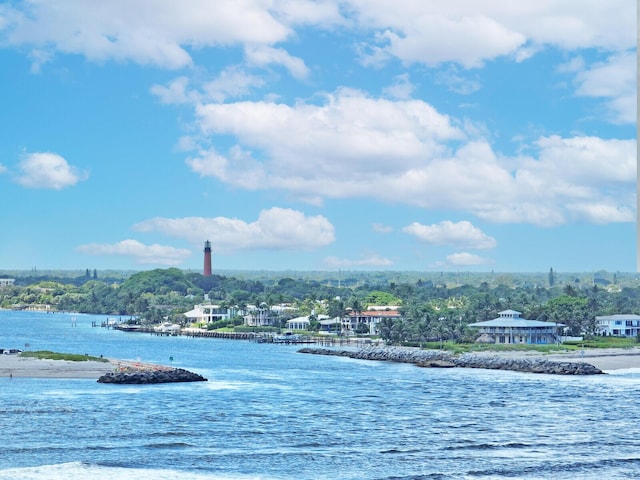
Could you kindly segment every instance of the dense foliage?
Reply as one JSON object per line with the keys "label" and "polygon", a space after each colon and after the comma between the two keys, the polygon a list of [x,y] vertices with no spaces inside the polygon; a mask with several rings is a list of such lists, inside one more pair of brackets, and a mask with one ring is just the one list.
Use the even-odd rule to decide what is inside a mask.
{"label": "dense foliage", "polygon": [[[569,335],[595,334],[595,316],[618,313],[640,313],[640,288],[636,279],[627,279],[625,285],[615,284],[601,274],[593,276],[590,283],[577,277],[562,280],[556,271],[548,276],[534,275],[514,281],[508,276],[488,276],[474,284],[430,278],[402,281],[399,275],[360,274],[335,281],[317,278],[268,277],[259,279],[217,275],[207,277],[173,268],[139,272],[124,276],[103,278],[87,270],[85,275],[69,277],[39,276],[33,284],[22,278],[16,280],[16,285],[0,288],[0,308],[21,308],[27,305],[49,305],[56,310],[138,317],[157,323],[164,318],[182,320],[182,313],[201,303],[210,302],[244,309],[248,304],[268,309],[272,306],[287,304],[296,307],[289,316],[282,315],[280,325],[290,316],[327,314],[331,317],[344,316],[348,310],[363,311],[370,305],[385,305],[399,307],[402,319],[383,321],[380,336],[392,343],[421,343],[437,340],[465,341],[474,337],[467,324],[495,318],[500,310],[513,309],[522,312],[524,318],[565,323]],[[613,275],[617,282],[621,275]]]}

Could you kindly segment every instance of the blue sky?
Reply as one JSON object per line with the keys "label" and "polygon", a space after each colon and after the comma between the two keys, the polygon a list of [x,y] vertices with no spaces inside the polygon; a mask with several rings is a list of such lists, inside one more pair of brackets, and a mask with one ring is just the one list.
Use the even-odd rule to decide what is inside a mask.
{"label": "blue sky", "polygon": [[335,270],[592,271],[634,271],[636,267],[636,2],[629,0],[420,1],[416,0],[246,0],[124,1],[36,0],[0,3],[0,133],[0,269],[144,269],[172,267],[201,271],[203,242],[212,241],[214,270]]}

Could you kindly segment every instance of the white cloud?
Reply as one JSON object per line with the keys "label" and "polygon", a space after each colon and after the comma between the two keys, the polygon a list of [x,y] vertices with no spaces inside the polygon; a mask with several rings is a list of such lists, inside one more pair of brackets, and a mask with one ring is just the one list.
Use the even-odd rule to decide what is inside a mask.
{"label": "white cloud", "polygon": [[250,152],[245,151],[238,146],[234,146],[230,151],[227,157],[219,154],[212,148],[199,152],[199,157],[187,159],[186,163],[194,172],[198,173],[203,177],[212,176],[238,187],[253,190],[270,186],[267,182],[267,175],[261,163],[252,158]]}
{"label": "white cloud", "polygon": [[222,71],[217,77],[210,81],[204,83],[202,88],[203,92],[202,98],[205,101],[210,99],[216,102],[222,102],[229,98],[238,98],[250,94],[253,90],[265,86],[265,81],[260,77],[249,73],[237,66],[230,66]]}
{"label": "white cloud", "polygon": [[265,85],[264,78],[248,73],[239,66],[229,66],[220,72],[216,77],[211,80],[202,81],[199,85],[195,85],[188,77],[182,76],[176,78],[166,85],[153,85],[150,89],[151,93],[157,97],[163,104],[195,104],[210,101],[221,103],[230,98],[239,98],[252,93],[254,89],[260,88]]}
{"label": "white cloud", "polygon": [[599,203],[577,203],[567,205],[567,209],[577,217],[591,223],[600,224],[604,224],[616,222],[631,222],[635,217],[635,212],[631,206],[620,205],[611,200],[607,200]]}
{"label": "white cloud", "polygon": [[358,260],[342,259],[332,256],[326,257],[324,261],[325,265],[329,268],[342,268],[365,267],[384,267],[393,265],[392,261],[376,253],[372,253]]}
{"label": "white cloud", "polygon": [[514,52],[526,42],[526,37],[519,32],[510,30],[493,19],[482,15],[465,16],[457,18],[426,14],[413,19],[406,17],[400,34],[390,29],[386,29],[381,36],[385,43],[382,47],[387,53],[408,63],[423,63],[432,66],[451,61],[458,63],[467,68],[481,67],[485,61]]}
{"label": "white cloud", "polygon": [[528,58],[544,46],[549,45],[565,50],[592,48],[608,51],[621,51],[636,46],[635,4],[628,0],[554,0],[513,2],[506,8],[504,2],[479,2],[472,0],[452,0],[444,2],[404,1],[400,7],[397,0],[282,0],[271,2],[260,0],[190,0],[181,2],[136,0],[93,3],[76,0],[53,0],[45,2],[16,2],[0,7],[0,19],[5,44],[33,47],[34,69],[50,59],[52,52],[79,54],[96,61],[114,60],[156,65],[167,68],[180,68],[192,65],[191,50],[218,46],[243,45],[280,63],[301,79],[306,75],[305,62],[274,46],[293,37],[296,27],[307,26],[331,32],[339,26],[356,28],[367,37],[366,46],[376,61],[394,56],[405,63],[419,63],[430,65],[453,62],[468,68],[477,67],[500,56],[509,56],[518,61]]}
{"label": "white cloud", "polygon": [[545,173],[545,181],[550,179],[546,177],[558,177],[574,183],[580,183],[590,186],[635,182],[637,167],[635,159],[636,153],[636,140],[603,139],[598,137],[584,136],[565,138],[556,135],[547,137],[541,137],[536,143],[539,150],[538,162],[534,167],[537,171]]}
{"label": "white cloud", "polygon": [[[529,203],[529,215],[533,218],[539,215],[539,224],[559,224],[568,221],[585,221],[595,223],[628,222],[634,221],[635,214],[636,156],[636,140],[606,140],[596,137],[582,137],[562,138],[558,136],[541,137],[536,143],[539,156],[522,161],[516,173],[516,182],[521,192],[520,196]],[[505,211],[505,221],[513,221],[524,212],[513,209],[510,214]]]}
{"label": "white cloud", "polygon": [[187,88],[189,84],[189,78],[182,76],[174,79],[167,86],[157,85],[153,85],[150,89],[151,93],[158,97],[161,102],[167,104],[184,104],[198,99],[192,93],[187,91]]}
{"label": "white cloud", "polygon": [[557,67],[557,71],[560,73],[575,73],[584,70],[585,66],[585,59],[581,56],[577,56],[572,58],[568,61],[562,64]]}
{"label": "white cloud", "polygon": [[414,236],[422,242],[434,245],[443,245],[479,249],[489,249],[494,248],[497,244],[495,238],[489,236],[467,221],[454,222],[448,221],[443,221],[438,224],[426,225],[415,222],[403,228],[403,232],[407,233]]}
{"label": "white cloud", "polygon": [[46,48],[64,53],[79,54],[95,61],[121,60],[170,68],[181,68],[193,64],[188,49],[236,44],[271,44],[285,40],[293,31],[276,17],[279,12],[263,2],[251,0],[192,0],[183,2],[161,1],[151,3],[143,0],[115,1],[92,3],[75,0],[57,0],[49,2],[33,2],[4,6],[0,12],[5,24],[4,35],[5,43],[12,45],[30,45],[39,50]]}
{"label": "white cloud", "polygon": [[284,49],[271,47],[264,45],[248,46],[245,49],[245,55],[250,65],[261,66],[266,66],[274,64],[284,66],[290,72],[293,77],[300,79],[306,78],[309,74],[309,70],[302,59],[290,55]]}
{"label": "white cloud", "polygon": [[345,20],[341,14],[338,2],[331,0],[279,0],[271,5],[271,10],[277,10],[279,18],[285,19],[288,24],[305,25],[319,25],[327,28],[331,28],[336,25],[344,24]]}
{"label": "white cloud", "polygon": [[179,138],[175,148],[178,151],[186,152],[191,151],[198,150],[197,138],[190,135],[184,135]]}
{"label": "white cloud", "polygon": [[0,164],[0,174],[6,173],[7,172],[7,168],[2,164]]}
{"label": "white cloud", "polygon": [[637,116],[637,70],[636,66],[637,56],[636,51],[619,53],[611,56],[604,62],[592,65],[578,73],[576,79],[578,86],[576,93],[578,95],[605,99],[610,118],[614,123],[635,123]]}
{"label": "white cloud", "polygon": [[236,218],[218,217],[211,218],[195,217],[173,218],[155,218],[143,221],[134,226],[135,230],[143,232],[157,231],[173,237],[185,239],[195,244],[201,243],[203,239],[211,239],[214,251],[230,251],[263,249],[282,250],[311,250],[331,244],[335,239],[333,226],[324,216],[307,216],[296,210],[274,207],[270,209],[261,211],[257,220],[249,223]]}
{"label": "white cloud", "polygon": [[[393,175],[443,152],[442,140],[463,139],[463,133],[451,123],[448,117],[440,114],[430,105],[419,100],[395,102],[367,97],[361,92],[343,89],[327,97],[323,105],[299,103],[293,106],[263,102],[241,102],[230,104],[210,104],[198,106],[196,110],[198,124],[204,135],[224,134],[236,136],[245,147],[234,147],[227,159],[214,150],[203,151],[199,157],[188,162],[199,173],[212,175],[230,183],[244,185],[251,179],[255,188],[276,187],[299,192],[306,195],[313,191],[331,196],[352,195],[357,192],[343,191],[350,183],[359,191],[366,187],[362,180],[374,180],[377,175]],[[263,163],[255,159],[249,150],[263,150],[268,160]]]}
{"label": "white cloud", "polygon": [[48,152],[27,154],[18,164],[19,175],[16,178],[17,183],[26,187],[33,188],[46,188],[58,190],[74,185],[79,182],[88,178],[88,174],[79,171],[74,167],[68,164],[66,160],[59,155]]}
{"label": "white cloud", "polygon": [[142,265],[159,265],[176,266],[182,264],[192,253],[188,250],[155,244],[151,245],[145,245],[138,241],[132,239],[128,239],[114,244],[99,244],[95,243],[78,246],[76,250],[81,253],[94,256],[102,255],[115,256],[121,256],[133,258],[136,263]]}
{"label": "white cloud", "polygon": [[273,189],[285,191],[301,199],[313,198],[317,206],[325,198],[369,198],[432,209],[442,208],[469,213],[492,222],[512,222],[551,226],[591,218],[585,212],[594,212],[597,205],[617,205],[618,214],[609,221],[634,221],[626,212],[635,211],[636,141],[582,136],[564,138],[556,136],[542,137],[535,143],[523,147],[535,155],[510,158],[497,156],[476,125],[453,121],[422,100],[399,101],[371,98],[357,91],[343,89],[327,96],[323,104],[297,103],[293,106],[266,102],[244,102],[200,105],[196,111],[199,128],[214,143],[217,135],[233,136],[238,143],[226,152],[204,148],[186,162],[200,176],[212,176],[235,187],[252,190]]}
{"label": "white cloud", "polygon": [[53,53],[49,51],[40,49],[33,49],[30,55],[32,62],[30,69],[31,73],[35,74],[39,74],[43,65],[51,61],[53,57]]}
{"label": "white cloud", "polygon": [[377,233],[389,233],[393,231],[393,228],[389,226],[378,223],[373,223],[372,226],[372,230]]}
{"label": "white cloud", "polygon": [[415,87],[411,82],[407,73],[398,75],[394,78],[394,83],[383,90],[386,95],[392,98],[399,100],[406,100],[410,99]]}
{"label": "white cloud", "polygon": [[492,261],[477,255],[465,252],[461,252],[459,253],[455,253],[447,256],[445,262],[447,266],[462,267],[484,265],[492,263]]}
{"label": "white cloud", "polygon": [[443,70],[438,73],[436,77],[436,82],[445,85],[449,90],[462,95],[468,95],[477,91],[481,88],[481,84],[477,79],[469,78],[468,74],[465,76],[460,75],[455,69],[451,68],[447,70]]}
{"label": "white cloud", "polygon": [[481,66],[486,62],[501,56],[510,56],[520,62],[533,55],[544,46],[551,45],[569,51],[584,48],[597,48],[602,50],[619,51],[636,46],[635,4],[627,0],[613,0],[607,3],[596,0],[581,1],[571,0],[512,2],[506,9],[504,2],[479,2],[471,0],[453,0],[445,2],[403,2],[401,9],[396,0],[350,0],[349,4],[359,25],[376,31],[368,45],[371,57],[365,60],[378,64],[387,58],[395,57],[406,63],[420,63],[431,65],[453,62],[468,68]]}

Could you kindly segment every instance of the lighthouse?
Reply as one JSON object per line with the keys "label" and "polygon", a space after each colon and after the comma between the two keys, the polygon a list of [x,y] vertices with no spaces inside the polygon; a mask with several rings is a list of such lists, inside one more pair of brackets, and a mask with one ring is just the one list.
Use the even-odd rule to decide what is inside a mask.
{"label": "lighthouse", "polygon": [[211,276],[212,272],[211,249],[211,242],[207,240],[204,245],[204,263],[203,276]]}

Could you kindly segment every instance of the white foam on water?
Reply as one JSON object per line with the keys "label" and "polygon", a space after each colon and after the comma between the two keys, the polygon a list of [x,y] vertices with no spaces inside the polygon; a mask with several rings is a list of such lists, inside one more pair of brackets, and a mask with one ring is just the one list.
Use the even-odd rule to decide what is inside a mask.
{"label": "white foam on water", "polygon": [[268,480],[270,477],[260,476],[224,474],[187,472],[178,470],[158,469],[148,469],[113,467],[103,466],[78,462],[67,463],[0,470],[0,480],[66,480],[70,478],[78,478],[84,480],[103,480],[107,478],[122,480],[237,480]]}
{"label": "white foam on water", "polygon": [[206,388],[210,390],[249,390],[257,388],[259,385],[250,382],[230,381],[221,381],[209,380],[206,384]]}
{"label": "white foam on water", "polygon": [[629,368],[625,369],[603,370],[607,375],[612,376],[618,377],[633,378],[640,379],[640,368]]}
{"label": "white foam on water", "polygon": [[139,394],[143,392],[143,388],[139,386],[117,386],[114,388],[84,389],[52,390],[48,390],[41,393],[41,395],[48,396],[53,396],[59,398],[76,399],[81,397],[98,395],[101,396],[126,394],[135,395]]}

